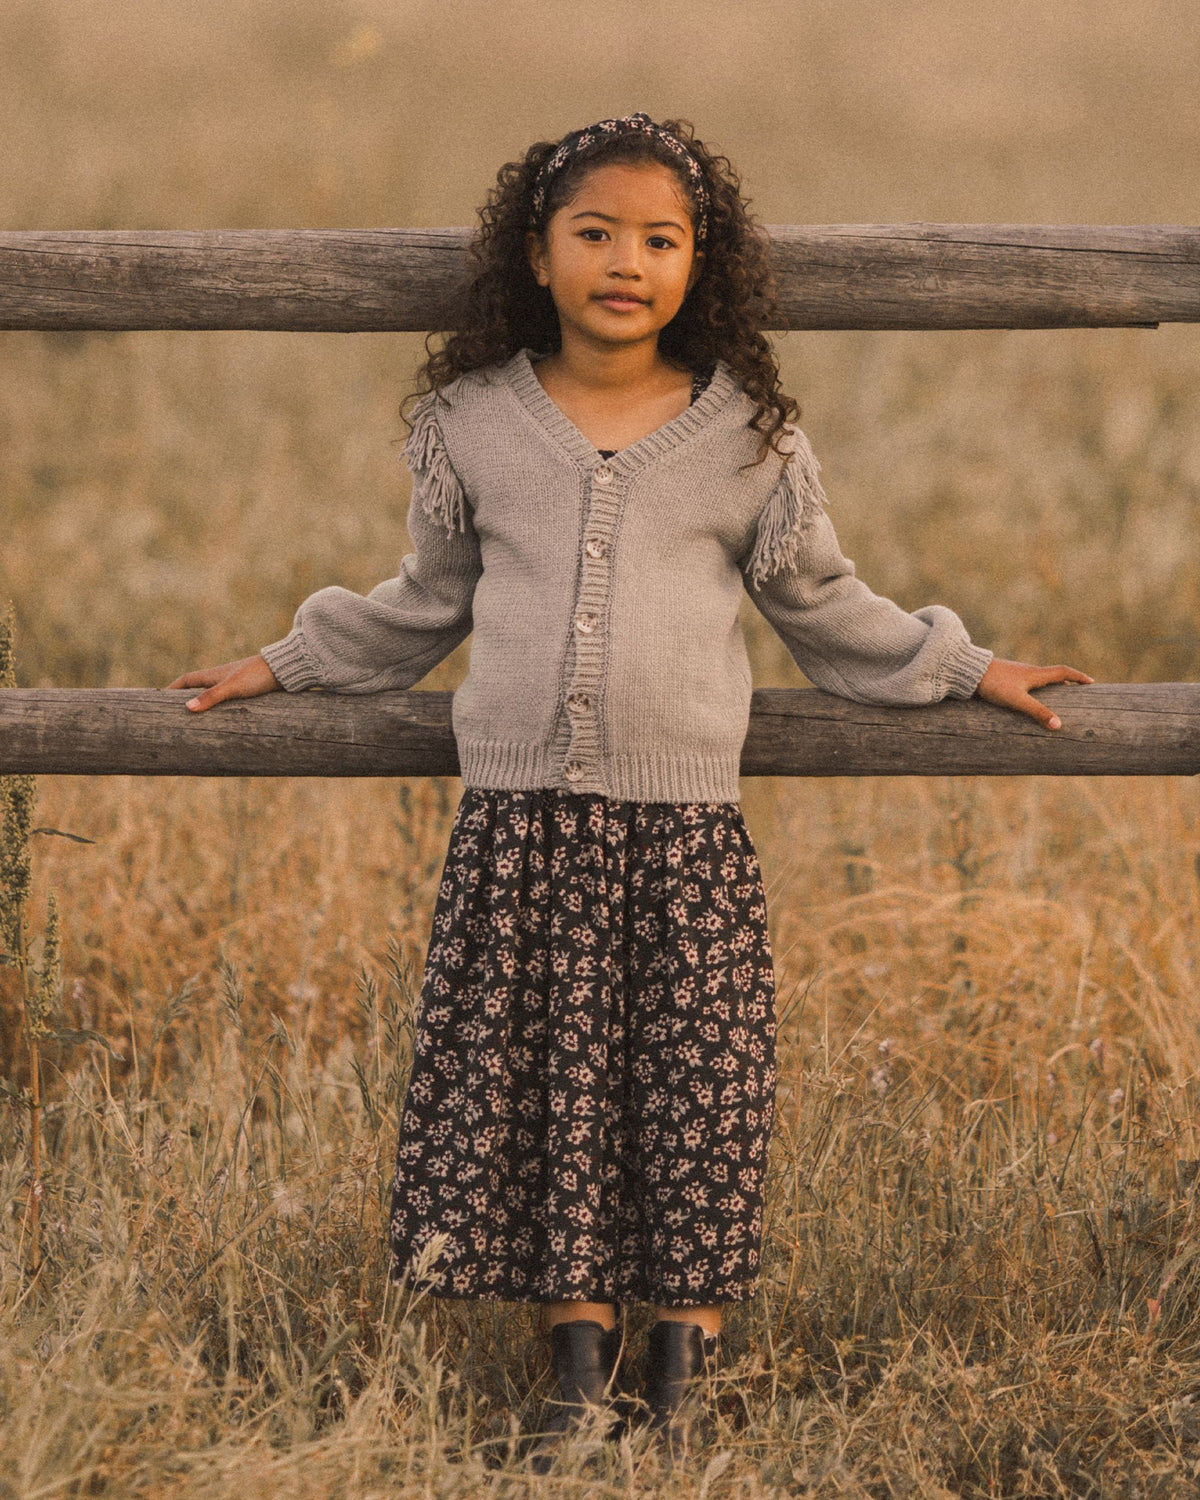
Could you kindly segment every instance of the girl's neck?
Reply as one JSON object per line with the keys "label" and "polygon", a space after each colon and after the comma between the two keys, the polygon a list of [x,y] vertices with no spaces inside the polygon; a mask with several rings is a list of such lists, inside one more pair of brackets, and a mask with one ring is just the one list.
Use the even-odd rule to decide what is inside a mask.
{"label": "girl's neck", "polygon": [[653,345],[591,347],[564,340],[564,349],[541,360],[534,366],[537,378],[549,397],[596,449],[603,451],[624,449],[678,416],[687,408],[691,397],[692,373],[667,361]]}
{"label": "girl's neck", "polygon": [[538,362],[539,379],[549,388],[551,384],[561,391],[571,390],[601,399],[631,401],[669,389],[690,378],[690,374],[665,359],[657,347],[657,341],[627,345],[616,345],[582,340],[578,338],[564,338],[561,350]]}

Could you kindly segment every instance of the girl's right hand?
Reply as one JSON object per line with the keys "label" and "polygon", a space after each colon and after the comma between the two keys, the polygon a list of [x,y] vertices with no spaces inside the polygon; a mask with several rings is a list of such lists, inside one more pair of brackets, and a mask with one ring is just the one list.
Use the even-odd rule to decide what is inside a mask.
{"label": "girl's right hand", "polygon": [[208,690],[187,701],[186,707],[193,712],[202,712],[226,700],[252,697],[278,690],[281,686],[262,655],[255,655],[241,660],[184,674],[167,685],[169,690],[203,687]]}

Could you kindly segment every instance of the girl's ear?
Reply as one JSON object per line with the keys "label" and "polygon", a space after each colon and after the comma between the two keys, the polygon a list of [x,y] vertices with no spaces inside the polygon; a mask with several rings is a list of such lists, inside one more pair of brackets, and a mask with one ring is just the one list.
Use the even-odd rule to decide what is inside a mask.
{"label": "girl's ear", "polygon": [[685,296],[692,290],[702,271],[705,258],[705,252],[696,250],[693,254],[693,260],[688,278]]}
{"label": "girl's ear", "polygon": [[526,249],[530,267],[539,286],[546,287],[550,284],[546,261],[545,246],[543,236],[534,231],[528,231],[525,238]]}

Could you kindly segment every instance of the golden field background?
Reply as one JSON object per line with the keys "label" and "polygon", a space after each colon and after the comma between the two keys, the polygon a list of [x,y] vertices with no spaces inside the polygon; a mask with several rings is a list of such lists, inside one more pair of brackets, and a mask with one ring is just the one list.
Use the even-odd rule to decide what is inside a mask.
{"label": "golden field background", "polygon": [[[641,1439],[600,1457],[581,1446],[552,1481],[524,1478],[511,1434],[534,1426],[547,1385],[535,1318],[527,1308],[436,1306],[383,1295],[383,1219],[413,992],[456,787],[438,783],[63,780],[41,782],[38,821],[96,841],[36,840],[34,926],[53,887],[65,913],[64,1019],[109,1041],[65,1050],[47,1076],[44,1273],[29,1282],[27,1117],[12,1099],[0,1107],[0,1495],[506,1495],[1189,1496],[1200,1472],[1200,1304],[1196,1228],[1200,862],[1196,786],[1186,781],[747,782],[745,803],[767,876],[780,985],[782,1079],[764,1293],[730,1318],[715,1437],[690,1466],[666,1477]],[[381,0],[11,1],[0,12],[0,214],[6,228],[362,226],[467,223],[501,161],[589,119],[634,108],[689,117],[738,164],[763,222],[926,220],[1175,223],[1195,220],[1200,19],[1190,3],[920,4],[383,4]],[[303,594],[328,581],[364,589],[393,569],[404,548],[398,414],[421,344],[401,335],[4,335],[0,340],[0,598],[16,603],[22,685],[148,685],[276,639]],[[1200,658],[1200,331],[787,335],[779,347],[824,472],[840,537],[865,578],[909,607],[944,601],[1001,654],[1071,662],[1109,680],[1195,679]],[[0,979],[0,1041],[11,1086],[28,1079],[12,975]],[[748,620],[761,685],[799,681],[779,644]]]}

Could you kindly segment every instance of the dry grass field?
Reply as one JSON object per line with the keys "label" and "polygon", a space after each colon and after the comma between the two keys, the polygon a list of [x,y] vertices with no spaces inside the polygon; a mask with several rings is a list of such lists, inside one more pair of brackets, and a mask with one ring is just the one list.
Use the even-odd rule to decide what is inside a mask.
{"label": "dry grass field", "polygon": [[[1187,1497],[1200,1483],[1200,795],[1189,781],[975,780],[746,783],[744,800],[768,881],[780,992],[781,1076],[763,1293],[730,1317],[711,1444],[670,1474],[641,1439],[602,1452],[582,1442],[550,1480],[524,1475],[514,1435],[535,1423],[548,1382],[534,1311],[441,1303],[384,1288],[383,1219],[416,980],[457,786],[439,782],[60,780],[41,782],[36,822],[93,840],[34,839],[31,956],[55,891],[63,923],[61,1024],[100,1038],[44,1048],[42,1274],[30,1279],[28,1061],[16,972],[0,969],[0,1499],[456,1496]],[[1021,0],[983,12],[958,0],[577,5],[386,0],[8,0],[0,15],[0,215],[5,228],[465,224],[500,160],[591,117],[632,108],[687,115],[738,162],[765,222],[884,220],[1183,222],[1195,217],[1200,27],[1192,0]],[[393,568],[404,547],[398,415],[420,342],[400,336],[0,335],[0,601],[15,601],[21,685],[150,685],[278,638],[303,594],[326,581],[364,589]],[[788,336],[781,346],[847,550],[871,584],[909,606],[945,601],[1000,654],[1071,662],[1105,679],[1193,679],[1200,664],[1200,330]],[[760,684],[799,681],[778,642],[748,620]]]}

